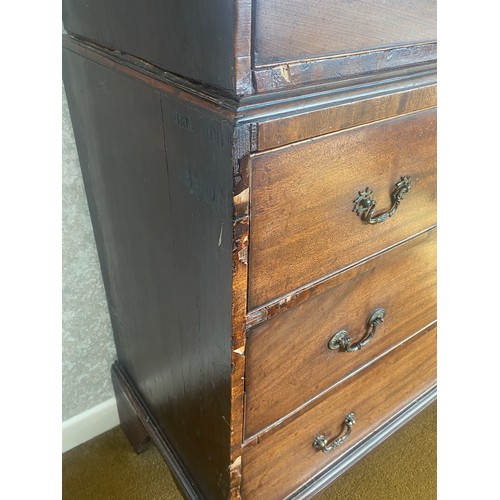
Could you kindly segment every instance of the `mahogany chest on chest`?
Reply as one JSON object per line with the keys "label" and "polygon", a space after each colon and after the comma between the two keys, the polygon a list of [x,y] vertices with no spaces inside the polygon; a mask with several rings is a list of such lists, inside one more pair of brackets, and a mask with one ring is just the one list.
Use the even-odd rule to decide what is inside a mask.
{"label": "mahogany chest on chest", "polygon": [[118,357],[111,370],[122,426],[137,451],[153,440],[188,498],[310,498],[436,398],[436,69],[435,0],[361,0],[194,0],[188,3],[171,0],[64,0],[63,74],[106,290]]}

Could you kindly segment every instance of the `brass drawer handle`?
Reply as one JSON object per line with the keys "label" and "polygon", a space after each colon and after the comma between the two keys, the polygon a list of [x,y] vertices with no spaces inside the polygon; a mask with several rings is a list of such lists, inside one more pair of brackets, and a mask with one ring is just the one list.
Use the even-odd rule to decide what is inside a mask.
{"label": "brass drawer handle", "polygon": [[350,412],[346,417],[344,421],[344,425],[348,428],[345,434],[333,440],[329,445],[327,440],[324,435],[317,436],[313,443],[313,445],[316,449],[321,450],[325,453],[329,452],[336,448],[340,445],[348,438],[352,431],[352,427],[355,423],[355,412]]}
{"label": "brass drawer handle", "polygon": [[383,222],[392,216],[396,211],[405,194],[409,192],[413,183],[409,176],[404,176],[395,186],[395,188],[391,194],[392,204],[390,209],[377,215],[374,214],[376,202],[373,198],[373,191],[367,187],[363,192],[358,192],[358,196],[354,201],[354,206],[353,211],[365,222],[369,224],[374,224]]}
{"label": "brass drawer handle", "polygon": [[385,320],[385,310],[382,308],[377,308],[371,315],[367,324],[368,328],[368,332],[365,338],[358,342],[351,344],[351,340],[346,330],[342,330],[338,332],[332,337],[328,343],[328,348],[332,350],[339,349],[346,352],[353,352],[359,350],[371,341],[375,334],[377,327]]}

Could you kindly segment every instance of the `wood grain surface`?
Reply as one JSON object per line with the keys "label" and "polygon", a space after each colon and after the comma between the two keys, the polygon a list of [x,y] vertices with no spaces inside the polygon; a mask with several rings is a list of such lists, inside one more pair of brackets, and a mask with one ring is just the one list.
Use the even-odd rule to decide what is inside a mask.
{"label": "wood grain surface", "polygon": [[[435,224],[436,220],[436,110],[430,109],[336,133],[253,156],[251,160],[250,240],[249,261],[249,310],[254,309],[271,300],[289,293],[301,286],[351,265]],[[390,194],[401,177],[410,175],[415,183],[394,216],[383,223],[372,225],[364,223],[353,211],[353,201],[360,191],[368,187],[373,190],[379,213],[391,207]]]}
{"label": "wood grain surface", "polygon": [[255,37],[254,56],[256,66],[285,62],[305,60],[322,56],[358,52],[378,48],[415,44],[435,40],[436,36],[436,0],[389,0],[382,2],[378,0],[335,0],[331,1],[317,0],[255,0]]}
{"label": "wood grain surface", "polygon": [[[436,380],[436,328],[415,336],[374,363],[327,394],[321,399],[294,419],[248,443],[244,448],[242,465],[243,469],[242,492],[244,498],[259,499],[284,498],[327,467],[333,465],[350,448],[371,434],[389,418],[407,406],[419,396],[434,385]],[[330,439],[345,433],[344,419],[349,412],[356,412],[356,421],[351,436],[340,446],[328,454],[314,448],[313,443],[318,434]]]}
{"label": "wood grain surface", "polygon": [[[328,290],[250,330],[246,351],[246,409],[245,424],[247,437],[263,429],[343,378],[355,372],[364,365],[436,320],[436,230],[432,230],[362,265],[362,269],[356,277]],[[354,343],[366,335],[368,318],[377,307],[385,308],[385,319],[370,342],[359,351],[349,352],[328,349],[327,344],[333,335],[344,328]]]}
{"label": "wood grain surface", "polygon": [[231,388],[232,208],[232,156],[233,126],[219,116],[170,95],[164,95],[148,85],[65,50],[63,74],[108,300],[118,358],[172,446],[204,495],[208,497],[227,495],[229,490]]}
{"label": "wood grain surface", "polygon": [[257,124],[258,134],[257,141],[259,151],[275,148],[310,138],[397,116],[436,106],[437,94],[437,87],[435,83],[418,87],[414,86],[381,93],[374,91],[368,94],[348,97],[334,106],[324,106],[318,109],[263,121]]}

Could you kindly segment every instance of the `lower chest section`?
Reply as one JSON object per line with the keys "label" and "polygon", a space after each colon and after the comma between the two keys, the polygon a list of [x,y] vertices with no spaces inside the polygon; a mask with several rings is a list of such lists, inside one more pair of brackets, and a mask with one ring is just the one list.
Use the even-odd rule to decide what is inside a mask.
{"label": "lower chest section", "polygon": [[431,102],[418,109],[258,152],[247,159],[249,190],[248,264],[241,494],[243,498],[309,498],[435,398],[437,313],[436,308],[436,111]]}

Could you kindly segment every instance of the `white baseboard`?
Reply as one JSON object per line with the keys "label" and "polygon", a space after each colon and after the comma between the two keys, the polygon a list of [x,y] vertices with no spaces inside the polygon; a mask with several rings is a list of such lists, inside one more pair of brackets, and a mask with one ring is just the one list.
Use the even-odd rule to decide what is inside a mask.
{"label": "white baseboard", "polygon": [[62,423],[62,451],[63,453],[111,429],[119,424],[119,420],[115,397],[108,400],[90,409],[67,420]]}

